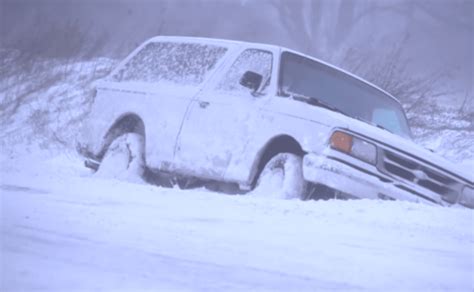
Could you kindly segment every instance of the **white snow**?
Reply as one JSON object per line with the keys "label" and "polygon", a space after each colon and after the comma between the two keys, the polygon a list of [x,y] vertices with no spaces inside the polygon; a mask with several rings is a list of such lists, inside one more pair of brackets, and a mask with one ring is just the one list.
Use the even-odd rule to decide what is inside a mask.
{"label": "white snow", "polygon": [[[202,189],[185,191],[103,178],[94,175],[82,165],[82,161],[73,150],[78,130],[88,114],[92,100],[90,82],[108,73],[115,61],[102,59],[62,65],[58,62],[39,63],[31,73],[0,79],[0,103],[9,111],[0,113],[0,291],[135,291],[139,290],[192,291],[259,291],[266,290],[295,291],[335,290],[412,291],[472,291],[474,287],[474,232],[473,209],[448,208],[403,202],[362,200],[330,201],[273,200],[266,197],[222,195]],[[469,174],[473,166],[472,131],[446,131],[442,133],[421,134],[419,141],[454,161]],[[14,112],[12,103],[19,95],[25,98]]]}
{"label": "white snow", "polygon": [[0,177],[1,227],[1,291],[57,290],[104,291],[170,290],[189,291],[245,291],[254,290],[298,291],[333,290],[454,291],[471,291],[474,287],[472,278],[474,242],[473,211],[466,209],[435,207],[414,203],[364,200],[340,201],[323,201],[273,200],[248,196],[231,196],[200,190],[185,191],[95,177],[81,165],[79,157],[67,153],[49,158],[38,152],[12,159],[3,155]]}

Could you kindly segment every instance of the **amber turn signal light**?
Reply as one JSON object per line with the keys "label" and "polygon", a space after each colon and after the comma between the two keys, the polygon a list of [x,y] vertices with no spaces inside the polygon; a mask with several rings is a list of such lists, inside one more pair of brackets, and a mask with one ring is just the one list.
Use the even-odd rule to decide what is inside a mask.
{"label": "amber turn signal light", "polygon": [[350,153],[352,148],[353,140],[352,136],[346,133],[338,131],[335,131],[332,135],[330,139],[330,144],[332,148],[339,150],[346,153]]}

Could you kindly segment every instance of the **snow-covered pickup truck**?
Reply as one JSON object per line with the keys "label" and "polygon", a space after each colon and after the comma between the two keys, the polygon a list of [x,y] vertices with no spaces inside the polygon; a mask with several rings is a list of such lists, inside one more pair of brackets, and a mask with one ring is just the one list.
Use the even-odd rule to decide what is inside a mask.
{"label": "snow-covered pickup truck", "polygon": [[300,53],[278,46],[212,39],[173,37],[155,37],[142,44],[112,71],[110,75],[97,83],[89,124],[85,128],[79,150],[86,158],[86,166],[121,176],[131,172],[141,174],[146,170],[186,177],[236,184],[243,191],[251,191],[289,198],[307,199],[330,194],[336,197],[348,197],[414,201],[443,205],[474,206],[473,180],[471,175],[460,172],[455,165],[413,143],[409,126],[403,108],[394,97],[373,85],[336,67]]}

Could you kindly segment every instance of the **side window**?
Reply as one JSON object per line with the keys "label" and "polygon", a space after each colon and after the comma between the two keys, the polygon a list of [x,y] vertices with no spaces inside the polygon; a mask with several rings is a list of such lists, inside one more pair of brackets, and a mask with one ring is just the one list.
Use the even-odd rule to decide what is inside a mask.
{"label": "side window", "polygon": [[223,47],[212,45],[193,43],[153,42],[148,44],[131,59],[119,72],[112,76],[112,80],[118,82],[133,82],[135,81],[153,83],[171,83],[194,86],[202,83],[207,75],[224,55],[228,49]]}
{"label": "side window", "polygon": [[249,49],[242,52],[217,86],[217,91],[224,91],[228,93],[234,93],[238,94],[243,93],[249,93],[249,89],[241,85],[240,84],[240,80],[246,71],[252,71],[263,76],[262,82],[263,86],[263,91],[270,84],[270,80],[272,69],[272,52],[254,49]]}

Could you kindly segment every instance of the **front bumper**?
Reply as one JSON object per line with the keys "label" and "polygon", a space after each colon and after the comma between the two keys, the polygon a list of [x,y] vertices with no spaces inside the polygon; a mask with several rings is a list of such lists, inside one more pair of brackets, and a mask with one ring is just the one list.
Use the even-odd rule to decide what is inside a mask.
{"label": "front bumper", "polygon": [[428,190],[422,189],[415,185],[409,185],[403,182],[397,181],[390,177],[378,171],[375,166],[363,162],[339,152],[328,149],[324,155],[320,155],[313,153],[307,154],[303,159],[303,173],[305,180],[314,183],[322,184],[341,192],[360,198],[395,200],[402,200],[439,205],[448,205],[439,195]]}

